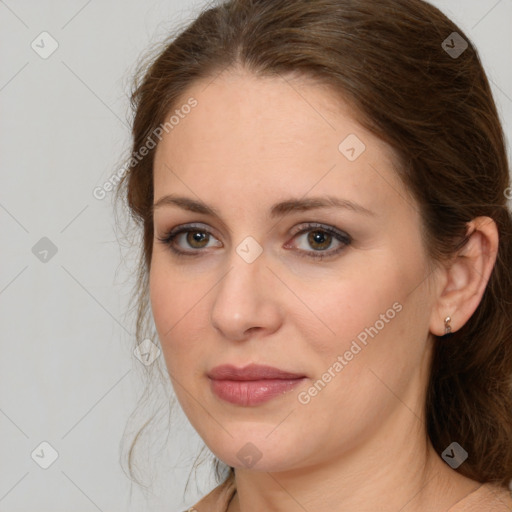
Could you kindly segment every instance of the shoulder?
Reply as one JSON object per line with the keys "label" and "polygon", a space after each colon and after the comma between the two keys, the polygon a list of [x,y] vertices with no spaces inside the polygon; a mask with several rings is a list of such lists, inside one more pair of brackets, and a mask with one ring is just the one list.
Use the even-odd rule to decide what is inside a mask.
{"label": "shoulder", "polygon": [[475,491],[469,495],[463,500],[451,507],[448,512],[510,512],[512,509],[512,491],[504,487],[488,483],[482,485]]}
{"label": "shoulder", "polygon": [[205,496],[196,504],[183,512],[226,512],[228,505],[236,491],[235,481],[233,476],[231,476]]}

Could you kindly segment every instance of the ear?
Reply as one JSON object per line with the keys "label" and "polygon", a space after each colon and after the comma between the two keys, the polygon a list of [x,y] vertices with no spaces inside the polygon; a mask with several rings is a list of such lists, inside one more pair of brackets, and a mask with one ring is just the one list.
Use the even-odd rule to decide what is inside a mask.
{"label": "ear", "polygon": [[467,243],[456,255],[449,266],[442,271],[440,283],[442,283],[440,292],[432,311],[430,322],[430,331],[437,336],[442,336],[446,333],[444,320],[448,315],[451,319],[451,331],[455,332],[463,326],[473,314],[480,303],[496,260],[499,240],[498,230],[495,221],[489,217],[477,217],[467,224],[467,233],[470,237]]}

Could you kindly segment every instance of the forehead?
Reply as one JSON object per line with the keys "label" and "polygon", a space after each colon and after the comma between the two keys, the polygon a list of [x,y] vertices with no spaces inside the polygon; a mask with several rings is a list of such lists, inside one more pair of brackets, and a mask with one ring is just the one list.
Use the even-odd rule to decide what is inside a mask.
{"label": "forehead", "polygon": [[175,190],[193,192],[204,200],[221,187],[226,195],[232,192],[242,194],[247,202],[255,199],[260,202],[263,197],[302,196],[308,193],[342,192],[351,199],[375,203],[385,203],[392,195],[394,200],[404,192],[394,170],[396,157],[390,147],[360,125],[351,106],[327,87],[299,77],[257,77],[247,72],[240,71],[225,73],[213,79],[195,82],[182,96],[183,100],[175,105],[174,109],[179,109],[192,96],[198,104],[186,114],[181,114],[179,123],[166,133],[157,147],[154,170],[155,197]]}

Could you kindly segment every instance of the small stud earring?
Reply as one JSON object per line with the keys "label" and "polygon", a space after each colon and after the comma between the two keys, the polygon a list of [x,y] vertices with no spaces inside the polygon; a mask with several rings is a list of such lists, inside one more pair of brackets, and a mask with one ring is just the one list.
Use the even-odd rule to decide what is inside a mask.
{"label": "small stud earring", "polygon": [[445,325],[445,334],[451,333],[452,329],[451,328],[450,321],[451,323],[451,317],[449,316],[447,316],[444,321]]}

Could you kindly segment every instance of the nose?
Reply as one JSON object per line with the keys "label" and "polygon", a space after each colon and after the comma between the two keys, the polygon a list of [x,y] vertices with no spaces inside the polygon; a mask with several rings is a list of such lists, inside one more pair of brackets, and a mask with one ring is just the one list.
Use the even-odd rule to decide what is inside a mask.
{"label": "nose", "polygon": [[276,292],[276,287],[283,286],[268,267],[268,262],[263,253],[255,260],[251,262],[245,261],[234,249],[229,269],[223,276],[218,284],[214,289],[215,294],[211,311],[211,324],[225,338],[233,340],[243,340],[255,332],[261,332],[261,334],[270,334],[278,330],[282,322],[282,309],[279,302],[281,294]]}

